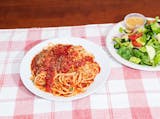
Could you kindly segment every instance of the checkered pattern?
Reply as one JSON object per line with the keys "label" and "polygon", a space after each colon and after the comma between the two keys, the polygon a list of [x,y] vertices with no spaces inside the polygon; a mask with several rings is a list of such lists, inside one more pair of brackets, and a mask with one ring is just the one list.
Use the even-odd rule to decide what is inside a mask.
{"label": "checkered pattern", "polygon": [[69,102],[61,102],[51,101],[45,100],[34,95],[27,90],[22,83],[20,79],[19,70],[19,66],[22,59],[25,53],[32,47],[40,42],[49,38],[60,37],[66,37],[71,36],[84,38],[101,46],[105,47],[105,38],[108,32],[113,26],[113,24],[101,24],[97,25],[88,25],[68,27],[46,28],[17,29],[0,30],[0,119],[41,119],[50,119],[48,118],[57,119],[122,119],[156,119],[160,118],[160,72],[151,72],[136,70],[123,66],[117,62],[108,54],[108,61],[111,65],[111,72],[106,83],[102,85],[100,89],[95,93],[87,97],[77,100]]}

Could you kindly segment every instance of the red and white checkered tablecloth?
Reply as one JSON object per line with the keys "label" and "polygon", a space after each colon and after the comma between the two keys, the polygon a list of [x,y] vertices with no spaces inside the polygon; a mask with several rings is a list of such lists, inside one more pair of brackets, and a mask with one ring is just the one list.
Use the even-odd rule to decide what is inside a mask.
{"label": "red and white checkered tablecloth", "polygon": [[87,97],[77,100],[69,102],[65,102],[49,101],[38,97],[34,95],[25,88],[21,81],[19,73],[19,69],[20,63],[25,53],[32,47],[43,40],[50,38],[71,36],[84,38],[101,46],[105,47],[105,38],[108,31],[112,28],[114,24],[98,24],[93,25],[88,25],[68,27],[42,28],[18,29],[0,30],[0,119],[42,119],[106,119],[160,119],[160,72],[151,72],[136,70],[126,67],[122,65],[117,62],[110,56],[108,56],[108,61],[111,65],[111,72],[106,83],[102,85],[100,89],[95,93]]}

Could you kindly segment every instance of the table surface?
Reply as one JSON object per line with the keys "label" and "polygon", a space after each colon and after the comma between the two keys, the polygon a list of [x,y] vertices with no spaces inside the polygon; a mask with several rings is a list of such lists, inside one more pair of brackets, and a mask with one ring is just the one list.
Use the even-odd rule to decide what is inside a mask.
{"label": "table surface", "polygon": [[158,0],[150,1],[152,0],[84,0],[86,1],[80,0],[59,0],[61,1],[55,0],[26,0],[20,1],[22,0],[16,0],[16,2],[12,0],[1,0],[0,7],[0,28],[14,28],[35,27],[63,26],[78,25],[104,23],[114,23],[119,21],[123,19],[125,15],[132,12],[136,12],[144,14],[145,16],[154,17],[158,15],[159,15],[160,7],[159,8],[160,1]]}
{"label": "table surface", "polygon": [[160,71],[150,72],[132,69],[118,63],[115,59],[111,57],[106,49],[107,62],[109,62],[111,69],[106,64],[106,66],[110,72],[109,77],[106,77],[106,81],[96,92],[91,95],[77,100],[65,102],[53,101],[46,100],[35,95],[30,92],[23,84],[21,80],[19,72],[20,68],[20,64],[26,52],[31,48],[37,44],[49,38],[56,38],[77,37],[84,38],[87,40],[105,48],[106,35],[115,24],[95,24],[93,25],[87,25],[64,27],[54,27],[18,29],[10,29],[8,30],[0,29],[0,45],[1,43],[0,52],[0,119],[42,119],[40,118],[49,119],[115,119],[157,119],[160,115]]}
{"label": "table surface", "polygon": [[[137,0],[131,1],[122,0],[124,1],[117,0],[113,2],[111,0],[101,1],[96,1],[89,2],[89,0],[82,2],[79,0],[65,2],[64,0],[59,1],[49,0],[44,1],[40,0],[29,1],[25,0],[22,1],[16,0],[16,4],[13,0],[1,0],[0,7],[0,22],[1,20],[0,28],[11,28],[34,27],[44,27],[42,28],[10,29],[8,30],[4,29],[0,29],[0,108],[0,119],[38,119],[42,118],[47,119],[51,118],[58,119],[133,119],[157,119],[160,115],[160,71],[150,72],[132,69],[120,64],[107,53],[106,54],[111,67],[109,77],[106,77],[106,82],[93,94],[78,100],[63,102],[46,100],[33,94],[23,85],[19,72],[20,64],[26,52],[40,42],[44,41],[49,38],[68,37],[77,37],[84,38],[87,40],[105,48],[108,53],[105,42],[107,34],[114,25],[109,23],[113,23],[122,20],[125,15],[131,12],[138,12],[150,17],[153,17],[158,15],[160,9],[159,5],[160,1],[139,1]],[[59,27],[61,26],[69,26],[67,27]],[[99,24],[104,23],[106,24]]]}

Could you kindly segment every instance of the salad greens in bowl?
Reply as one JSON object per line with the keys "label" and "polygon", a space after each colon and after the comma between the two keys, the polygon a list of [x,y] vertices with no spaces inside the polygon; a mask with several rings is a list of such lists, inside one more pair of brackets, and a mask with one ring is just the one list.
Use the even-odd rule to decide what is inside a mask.
{"label": "salad greens in bowl", "polygon": [[109,51],[112,55],[115,58],[123,64],[128,66],[132,68],[144,70],[153,71],[160,71],[160,25],[158,22],[159,21],[159,17],[155,17],[157,18],[148,18],[143,26],[134,28],[135,29],[128,29],[125,25],[124,21],[121,22],[115,25],[108,35],[106,41],[107,47]]}

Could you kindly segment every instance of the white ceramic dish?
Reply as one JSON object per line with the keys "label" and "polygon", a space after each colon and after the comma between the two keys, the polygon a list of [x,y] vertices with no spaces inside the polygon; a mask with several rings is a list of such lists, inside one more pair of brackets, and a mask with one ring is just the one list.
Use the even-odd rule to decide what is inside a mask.
{"label": "white ceramic dish", "polygon": [[[110,69],[110,68],[107,56],[104,50],[99,46],[95,44],[84,39],[79,38],[75,38],[71,37],[73,38],[55,38],[47,40],[35,46],[29,51],[27,52],[22,61],[20,67],[20,73],[21,79],[26,88],[34,94],[38,96],[49,100],[64,101],[69,101],[77,99],[82,98],[91,94],[94,93],[97,88],[101,86],[101,84],[105,83],[105,79],[106,81],[109,75]],[[87,90],[86,92],[79,94],[75,96],[69,97],[61,97],[55,96],[51,94],[44,92],[35,87],[30,79],[31,74],[30,65],[32,60],[35,55],[41,51],[44,47],[48,45],[48,43],[61,44],[66,44],[79,45],[83,46],[86,50],[92,53],[95,57],[96,63],[97,61],[101,68],[101,70],[99,74],[98,74],[94,80],[94,81]]]}
{"label": "white ceramic dish", "polygon": [[[149,66],[139,65],[128,61],[123,58],[119,55],[118,55],[117,51],[114,47],[114,42],[112,41],[113,37],[118,36],[120,36],[119,28],[122,27],[124,27],[124,21],[122,21],[118,23],[113,26],[113,27],[107,35],[106,40],[106,45],[110,53],[116,60],[122,64],[131,68],[142,70],[149,71],[160,71],[160,66],[156,66],[156,67]],[[146,19],[152,20],[152,18],[148,18]]]}

